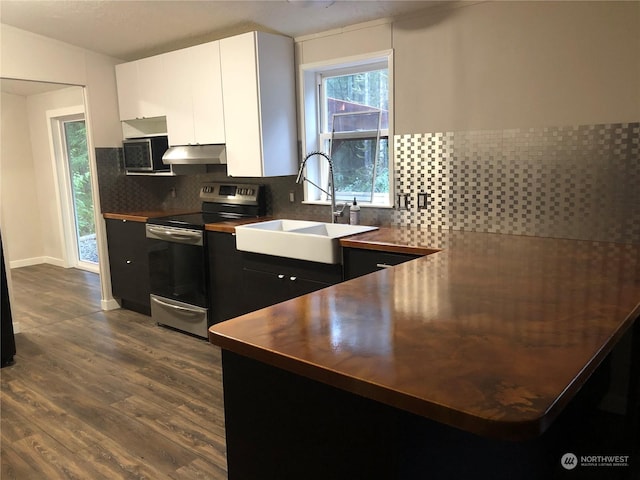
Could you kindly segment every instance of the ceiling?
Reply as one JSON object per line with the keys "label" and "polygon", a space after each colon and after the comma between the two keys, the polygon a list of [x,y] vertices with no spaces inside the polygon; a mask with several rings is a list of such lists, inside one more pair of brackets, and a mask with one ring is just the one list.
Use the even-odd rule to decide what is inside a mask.
{"label": "ceiling", "polygon": [[228,1],[204,0],[0,0],[0,22],[97,52],[128,61],[256,29],[280,33],[293,37],[298,37],[381,18],[396,18],[443,3],[442,1],[396,0],[387,1],[357,0],[312,0]]}

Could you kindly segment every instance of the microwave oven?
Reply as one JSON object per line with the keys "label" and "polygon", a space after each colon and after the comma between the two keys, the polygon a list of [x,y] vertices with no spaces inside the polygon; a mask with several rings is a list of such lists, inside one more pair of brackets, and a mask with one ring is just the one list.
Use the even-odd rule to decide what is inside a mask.
{"label": "microwave oven", "polygon": [[169,171],[171,167],[163,163],[162,158],[168,147],[168,136],[155,136],[153,137],[147,137],[124,140],[123,145],[124,167],[127,172],[146,172]]}

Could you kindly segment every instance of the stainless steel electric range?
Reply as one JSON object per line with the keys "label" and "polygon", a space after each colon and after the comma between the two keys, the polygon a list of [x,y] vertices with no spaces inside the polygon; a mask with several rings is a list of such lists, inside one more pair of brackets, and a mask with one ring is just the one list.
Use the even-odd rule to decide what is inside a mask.
{"label": "stainless steel electric range", "polygon": [[251,184],[219,183],[210,182],[202,185],[199,196],[202,202],[202,212],[154,218],[148,220],[146,226],[146,235],[148,243],[150,276],[151,310],[152,319],[161,325],[202,337],[207,337],[207,330],[211,323],[209,319],[209,309],[216,307],[209,304],[207,285],[208,274],[206,257],[207,247],[205,225],[228,220],[257,217],[265,214],[265,190],[263,185]]}

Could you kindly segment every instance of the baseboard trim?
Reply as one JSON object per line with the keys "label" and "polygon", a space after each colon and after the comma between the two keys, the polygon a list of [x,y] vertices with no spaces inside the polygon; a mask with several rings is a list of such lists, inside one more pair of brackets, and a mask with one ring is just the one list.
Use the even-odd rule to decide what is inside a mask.
{"label": "baseboard trim", "polygon": [[42,264],[49,264],[61,267],[68,268],[63,259],[53,257],[45,256],[40,257],[33,257],[19,260],[15,260],[11,261],[9,265],[11,269]]}
{"label": "baseboard trim", "polygon": [[108,300],[102,299],[101,302],[101,306],[102,310],[108,311],[109,310],[113,310],[121,308],[120,304],[114,299],[113,298],[111,299],[106,299]]}

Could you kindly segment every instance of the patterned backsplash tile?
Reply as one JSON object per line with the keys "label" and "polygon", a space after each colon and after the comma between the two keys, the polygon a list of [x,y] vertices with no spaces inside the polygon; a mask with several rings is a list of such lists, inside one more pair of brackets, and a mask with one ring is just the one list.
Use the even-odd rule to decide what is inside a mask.
{"label": "patterned backsplash tile", "polygon": [[[231,178],[226,175],[226,167],[222,165],[212,166],[210,172],[201,174],[173,176],[126,175],[123,165],[121,148],[96,148],[96,155],[101,208],[102,212],[169,209],[191,209],[195,211],[200,209],[201,202],[198,196],[201,183],[212,181],[246,183],[260,183],[266,186],[266,202],[267,214],[294,219],[305,219],[323,221],[330,221],[330,210],[328,206],[302,204],[303,192],[302,185],[296,184],[294,176],[258,178]],[[377,225],[391,225],[392,209],[362,209],[361,218],[363,223]],[[294,203],[289,201],[289,192],[294,192]],[[343,221],[348,221],[348,210]]]}
{"label": "patterned backsplash tile", "polygon": [[[640,123],[625,123],[490,131],[433,133],[396,136],[396,194],[408,195],[409,203],[407,210],[394,210],[393,223],[428,228],[476,231],[617,242],[640,243]],[[426,205],[422,208],[418,206],[418,194],[426,194]]]}
{"label": "patterned backsplash tile", "polygon": [[[361,223],[376,225],[408,225],[420,228],[490,232],[600,241],[640,243],[640,122],[630,123],[484,131],[469,131],[397,135],[394,140],[395,156],[395,192],[408,200],[407,209],[362,208]],[[268,215],[330,221],[328,206],[302,204],[303,192],[293,176],[255,179],[228,178],[225,166],[214,166],[212,171],[202,174],[170,177],[126,176],[122,163],[122,150],[118,148],[97,148],[96,153],[102,212],[115,211],[182,208],[197,210],[201,207],[198,195],[200,184],[209,181],[259,182],[266,185]],[[426,199],[425,207],[419,206],[419,193]],[[289,201],[289,192],[295,193],[295,203]]]}

